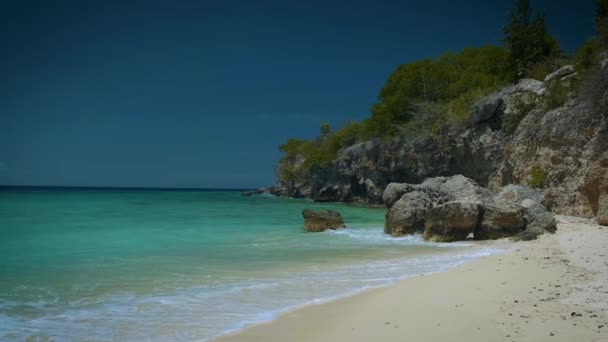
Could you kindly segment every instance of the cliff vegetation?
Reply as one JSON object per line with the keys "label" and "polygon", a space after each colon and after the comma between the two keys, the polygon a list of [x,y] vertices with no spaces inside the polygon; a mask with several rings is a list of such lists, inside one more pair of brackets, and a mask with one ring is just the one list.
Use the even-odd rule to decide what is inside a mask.
{"label": "cliff vegetation", "polygon": [[272,191],[279,195],[314,198],[319,201],[355,201],[369,203],[381,203],[381,194],[390,182],[422,182],[425,178],[462,174],[485,186],[496,188],[510,184],[530,185],[542,191],[556,211],[591,216],[597,209],[597,198],[608,186],[606,167],[608,163],[608,135],[606,125],[608,77],[608,8],[608,0],[598,0],[595,21],[597,33],[572,54],[561,53],[558,41],[547,31],[544,14],[533,11],[529,0],[516,0],[503,30],[503,46],[486,46],[466,48],[459,52],[448,52],[438,57],[402,64],[390,75],[370,110],[370,117],[360,122],[351,122],[334,131],[326,122],[321,124],[318,136],[310,140],[290,139],[279,148],[284,154],[277,167],[278,181]]}

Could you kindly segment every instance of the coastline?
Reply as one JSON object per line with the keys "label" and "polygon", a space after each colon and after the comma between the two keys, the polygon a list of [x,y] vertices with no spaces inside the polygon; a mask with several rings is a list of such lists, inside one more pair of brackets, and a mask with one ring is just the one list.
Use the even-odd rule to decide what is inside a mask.
{"label": "coastline", "polygon": [[608,341],[608,285],[608,254],[608,228],[603,228],[588,220],[559,216],[558,232],[553,235],[544,234],[538,240],[513,244],[514,251],[480,258],[467,264],[442,272],[406,279],[390,286],[367,290],[358,294],[318,305],[311,305],[285,313],[269,322],[251,326],[237,332],[218,337],[214,341],[228,342],[237,341],[366,341],[374,339],[380,341],[430,341],[438,339],[480,341]]}

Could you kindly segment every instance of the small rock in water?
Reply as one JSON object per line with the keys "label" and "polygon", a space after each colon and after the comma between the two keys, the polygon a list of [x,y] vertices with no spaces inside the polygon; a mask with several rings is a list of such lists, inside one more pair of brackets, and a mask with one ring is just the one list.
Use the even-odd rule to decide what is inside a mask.
{"label": "small rock in water", "polygon": [[307,232],[322,232],[328,229],[336,229],[345,228],[345,225],[340,213],[333,211],[328,210],[324,211],[316,212],[306,209],[302,213],[304,220],[304,230]]}

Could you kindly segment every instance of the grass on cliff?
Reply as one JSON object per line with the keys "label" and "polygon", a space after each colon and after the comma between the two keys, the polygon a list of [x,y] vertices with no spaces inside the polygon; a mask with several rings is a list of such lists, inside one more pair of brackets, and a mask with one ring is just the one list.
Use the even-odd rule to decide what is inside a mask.
{"label": "grass on cliff", "polygon": [[530,174],[530,178],[528,182],[528,186],[532,188],[542,188],[545,184],[545,183],[547,176],[546,172],[541,168],[537,166],[533,167]]}
{"label": "grass on cliff", "polygon": [[[327,130],[324,124],[318,137],[313,140],[302,140],[290,139],[279,148],[285,154],[280,164],[297,163],[291,168],[281,168],[282,177],[295,178],[298,173],[309,169],[314,166],[323,167],[336,158],[339,150],[360,141],[375,139],[387,140],[399,134],[416,135],[433,133],[445,123],[462,123],[467,118],[471,105],[482,96],[491,92],[508,83],[510,75],[505,68],[508,54],[503,48],[492,46],[484,46],[479,48],[467,48],[458,53],[447,53],[435,59],[427,59],[402,65],[391,74],[378,96],[378,100],[371,108],[371,117],[361,122],[352,122],[333,132]],[[423,115],[416,115],[417,111],[422,111]]]}

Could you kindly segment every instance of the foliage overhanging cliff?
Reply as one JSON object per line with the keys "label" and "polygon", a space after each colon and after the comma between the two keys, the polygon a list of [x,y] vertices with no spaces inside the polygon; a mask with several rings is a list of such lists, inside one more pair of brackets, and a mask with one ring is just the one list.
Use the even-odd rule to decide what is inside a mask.
{"label": "foliage overhanging cliff", "polygon": [[391,182],[418,183],[429,177],[462,174],[475,180],[482,185],[495,188],[508,184],[523,184],[542,189],[555,211],[588,216],[595,215],[599,193],[608,191],[608,67],[608,55],[603,52],[608,45],[608,0],[599,0],[596,18],[597,36],[589,40],[572,56],[561,55],[556,40],[547,33],[542,15],[532,15],[528,0],[515,0],[515,8],[505,29],[505,48],[489,46],[465,49],[458,53],[448,53],[440,57],[402,65],[391,74],[371,110],[371,116],[362,122],[352,122],[333,133],[328,124],[322,124],[319,136],[313,140],[290,140],[280,147],[284,155],[277,167],[278,182],[271,190],[276,194],[295,197],[308,197],[322,201],[354,201],[368,203],[380,203],[383,189]]}

